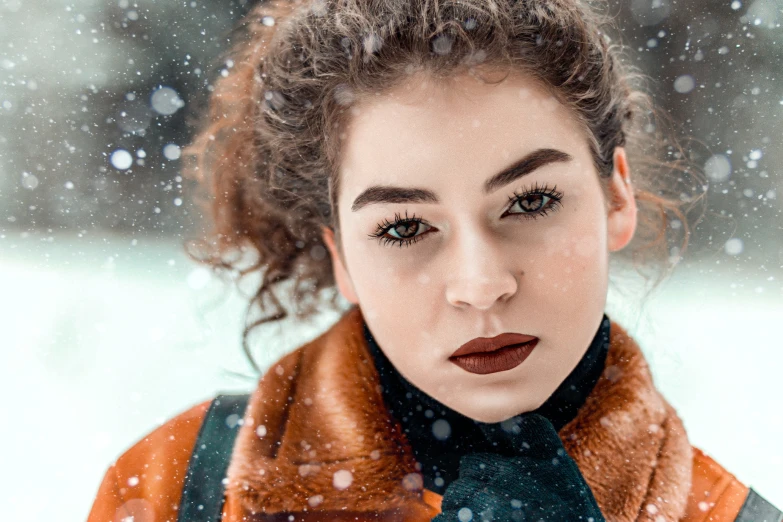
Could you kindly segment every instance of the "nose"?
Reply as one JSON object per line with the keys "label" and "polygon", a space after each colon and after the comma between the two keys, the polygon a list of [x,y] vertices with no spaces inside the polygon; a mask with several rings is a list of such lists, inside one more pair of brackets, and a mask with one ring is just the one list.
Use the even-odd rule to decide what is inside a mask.
{"label": "nose", "polygon": [[482,310],[488,309],[498,301],[506,302],[517,292],[519,284],[517,274],[522,275],[522,270],[513,268],[516,260],[487,237],[475,234],[468,240],[462,241],[457,250],[450,258],[449,272],[452,276],[446,287],[446,299],[452,305],[459,308],[471,307]]}

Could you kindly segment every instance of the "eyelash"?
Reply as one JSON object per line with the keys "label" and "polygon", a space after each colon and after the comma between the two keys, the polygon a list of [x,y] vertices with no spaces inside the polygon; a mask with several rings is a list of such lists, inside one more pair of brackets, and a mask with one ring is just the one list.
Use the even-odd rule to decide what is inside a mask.
{"label": "eyelash", "polygon": [[[530,213],[514,213],[509,215],[518,216],[524,219],[536,219],[540,216],[544,216],[557,210],[561,204],[563,194],[556,190],[556,185],[550,189],[546,184],[540,187],[536,184],[532,189],[526,189],[521,193],[514,192],[513,196],[509,197],[510,207],[522,200],[530,196],[538,195],[545,196],[549,198],[541,209]],[[372,239],[376,239],[379,243],[384,242],[384,245],[397,243],[400,247],[408,246],[419,241],[426,233],[404,239],[400,239],[386,236],[386,233],[391,229],[401,225],[420,224],[424,222],[421,218],[415,216],[409,217],[406,211],[404,220],[399,214],[395,213],[394,221],[390,222],[385,219],[383,223],[378,224],[375,232],[368,235]]]}

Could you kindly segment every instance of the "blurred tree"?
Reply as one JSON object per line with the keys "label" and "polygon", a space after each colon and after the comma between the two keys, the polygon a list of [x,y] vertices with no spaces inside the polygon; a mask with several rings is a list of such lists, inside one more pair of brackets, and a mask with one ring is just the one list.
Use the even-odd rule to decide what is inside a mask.
{"label": "blurred tree", "polygon": [[[191,121],[202,110],[213,78],[232,65],[217,60],[241,32],[231,31],[252,6],[250,1],[115,0],[104,2],[82,0],[48,5],[7,0],[0,4],[0,204],[0,234],[65,230],[86,233],[108,229],[118,233],[182,239],[197,229],[199,213],[182,193],[179,151],[192,135]],[[622,34],[612,35],[631,48],[631,55],[651,78],[650,88],[661,109],[678,125],[687,153],[709,176],[708,213],[697,228],[688,255],[716,258],[716,262],[755,266],[760,269],[783,264],[783,213],[780,205],[783,108],[781,34],[782,0],[679,2],[672,0],[612,0],[608,3]]]}

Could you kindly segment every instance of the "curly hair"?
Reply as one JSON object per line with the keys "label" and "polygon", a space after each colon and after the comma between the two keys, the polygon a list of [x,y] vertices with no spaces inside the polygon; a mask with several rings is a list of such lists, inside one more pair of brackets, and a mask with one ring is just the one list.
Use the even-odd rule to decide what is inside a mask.
{"label": "curly hair", "polygon": [[[423,71],[439,79],[473,71],[480,65],[522,72],[547,87],[558,100],[573,111],[584,130],[607,202],[615,147],[627,147],[639,215],[637,231],[631,244],[619,254],[632,256],[634,267],[661,268],[656,285],[668,274],[687,247],[690,230],[686,214],[704,195],[706,187],[675,141],[664,138],[662,121],[643,85],[647,79],[626,59],[625,47],[608,37],[612,17],[583,0],[279,0],[258,3],[239,28],[244,36],[225,58],[227,66],[214,84],[199,132],[185,152],[190,159],[185,171],[208,190],[207,206],[214,227],[205,240],[189,246],[194,258],[240,277],[252,274],[259,278],[249,302],[243,338],[244,349],[255,366],[247,345],[248,332],[256,326],[288,317],[277,291],[284,282],[291,285],[288,301],[299,319],[316,312],[321,291],[335,287],[331,263],[322,239],[322,227],[331,227],[340,246],[337,198],[339,191],[340,138],[354,103],[406,81],[413,73]],[[672,248],[670,235],[681,234],[680,245]],[[252,319],[252,310],[263,314]]]}

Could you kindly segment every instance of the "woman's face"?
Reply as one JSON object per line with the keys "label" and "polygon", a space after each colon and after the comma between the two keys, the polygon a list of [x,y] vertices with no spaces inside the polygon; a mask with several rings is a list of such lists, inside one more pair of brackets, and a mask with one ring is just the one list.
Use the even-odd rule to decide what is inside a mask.
{"label": "woman's face", "polygon": [[[358,304],[381,349],[406,379],[450,408],[479,421],[496,422],[539,407],[575,367],[595,335],[604,312],[608,281],[608,253],[623,248],[632,238],[636,225],[636,210],[623,149],[616,149],[612,191],[618,204],[611,208],[605,203],[586,140],[570,111],[530,78],[515,75],[494,86],[465,74],[441,84],[421,75],[403,85],[357,104],[343,138],[340,193],[338,201],[344,263],[339,257],[331,230],[325,229],[324,238],[330,251],[339,288],[346,300]],[[464,343],[477,337],[492,337],[505,332],[533,335],[540,339],[527,360],[512,369],[486,374],[470,373],[448,359]],[[535,158],[524,168],[524,158]]]}

